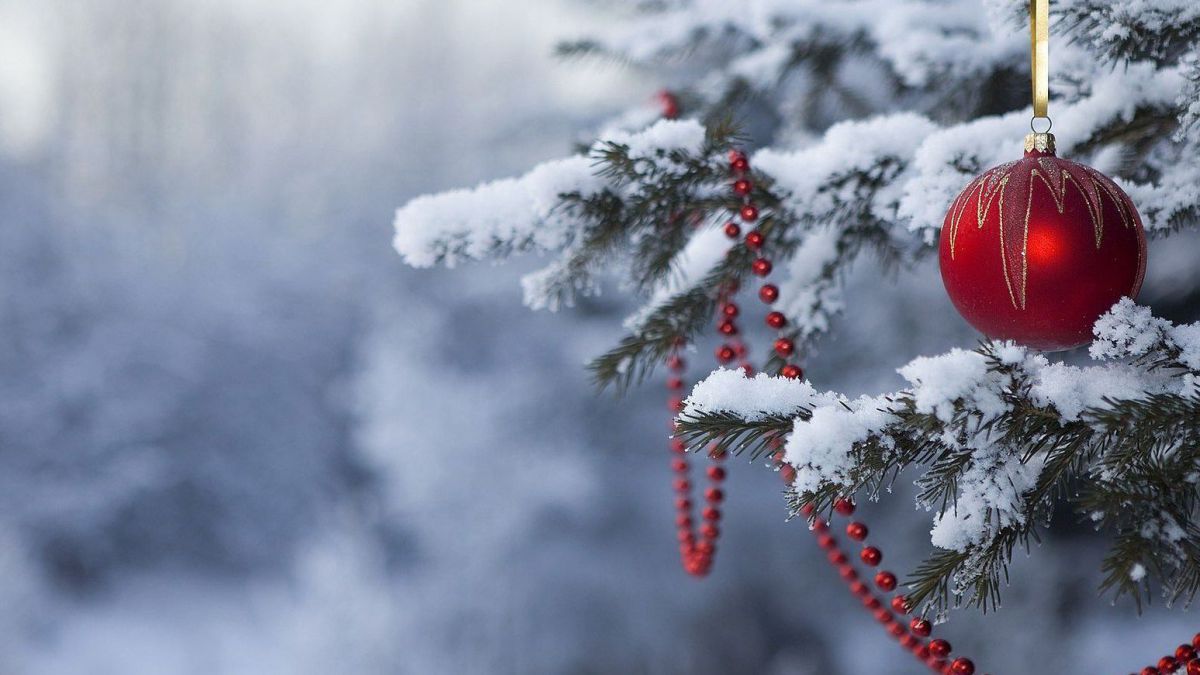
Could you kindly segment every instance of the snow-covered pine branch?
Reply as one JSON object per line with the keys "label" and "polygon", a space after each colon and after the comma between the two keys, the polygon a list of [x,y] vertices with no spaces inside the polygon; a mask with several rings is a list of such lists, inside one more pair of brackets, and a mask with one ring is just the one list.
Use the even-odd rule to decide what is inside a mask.
{"label": "snow-covered pine branch", "polygon": [[[721,223],[731,202],[723,193],[723,155],[731,130],[714,124],[709,132],[690,122],[660,122],[641,132],[612,131],[587,154],[542,165],[520,178],[412,201],[398,212],[396,247],[415,266],[502,257],[521,250],[555,254],[553,262],[524,280],[526,304],[536,308],[569,304],[576,294],[596,291],[598,271],[617,271],[649,302],[626,323],[630,331],[618,347],[591,364],[599,382],[636,383],[672,345],[704,328],[719,289],[739,279],[738,255],[725,256],[725,243],[711,228]],[[758,201],[768,212],[772,254],[782,275],[782,305],[795,339],[809,342],[830,329],[842,308],[841,275],[863,250],[876,251],[885,262],[908,262],[932,248],[947,203],[977,172],[1018,156],[1025,111],[1018,110],[940,126],[920,112],[895,113],[832,126],[817,140],[792,151],[766,147],[752,157]],[[1002,11],[986,13],[924,2],[759,2],[749,10],[707,1],[680,4],[662,14],[650,14],[609,48],[657,45],[667,52],[689,41],[717,37],[747,57],[774,48],[810,53],[817,41],[866,39],[891,66],[900,90],[937,80],[960,92],[993,86],[971,80],[979,72],[1015,70],[1024,57],[1022,30],[994,19],[1015,3],[992,3]],[[1187,54],[1176,66],[1131,61],[1116,70],[1095,57],[1095,40],[1056,46],[1055,112],[1061,152],[1128,176],[1122,185],[1135,198],[1149,232],[1168,232],[1197,221],[1200,167],[1185,158],[1197,150],[1190,120],[1197,107],[1180,93],[1195,88],[1195,66]],[[754,99],[788,120],[795,87],[772,76],[771,96]],[[729,100],[723,94],[713,99],[697,98],[697,115],[708,120],[723,112]],[[1078,30],[1087,32],[1081,2],[1066,8]],[[1129,26],[1149,26],[1154,17],[1129,11],[1123,15]],[[840,98],[834,87],[825,92],[804,89],[806,101]],[[945,118],[946,108],[911,100],[916,109]],[[963,38],[985,46],[961,50]],[[915,26],[942,26],[927,36]],[[936,72],[919,64],[939,64]]]}
{"label": "snow-covered pine branch", "polygon": [[890,394],[849,399],[832,392],[817,392],[808,383],[760,375],[750,380],[737,371],[718,371],[695,386],[680,417],[679,432],[695,450],[716,442],[732,450],[756,453],[777,445],[797,472],[793,488],[796,505],[811,503],[827,509],[837,497],[865,491],[873,497],[905,468],[921,467],[919,505],[936,511],[930,542],[938,549],[909,582],[914,600],[930,601],[937,609],[967,601],[987,606],[997,600],[1002,573],[1014,543],[1024,540],[1043,523],[1068,480],[1085,485],[1078,501],[1100,526],[1109,526],[1118,545],[1127,537],[1142,536],[1141,548],[1117,545],[1105,564],[1117,592],[1137,592],[1138,586],[1119,582],[1136,564],[1153,571],[1169,597],[1192,596],[1198,588],[1191,549],[1200,545],[1184,525],[1193,521],[1196,499],[1194,482],[1185,478],[1200,469],[1200,324],[1174,326],[1125,298],[1098,322],[1091,356],[1106,363],[1081,367],[1054,361],[1011,343],[988,343],[973,351],[955,350],[937,357],[919,357],[899,370],[910,387]]}

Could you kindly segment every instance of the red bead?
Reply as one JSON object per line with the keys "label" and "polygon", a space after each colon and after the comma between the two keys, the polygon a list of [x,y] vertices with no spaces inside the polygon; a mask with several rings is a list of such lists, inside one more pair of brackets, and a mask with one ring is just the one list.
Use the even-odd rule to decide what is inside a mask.
{"label": "red bead", "polygon": [[668,390],[681,390],[684,386],[683,379],[677,376],[672,376],[667,379],[666,383]]}
{"label": "red bead", "polygon": [[752,261],[751,269],[754,274],[758,276],[766,276],[770,274],[773,268],[772,263],[768,260],[764,258],[760,258]]}
{"label": "red bead", "polygon": [[847,536],[856,541],[862,541],[866,539],[868,535],[868,529],[865,524],[858,522],[852,522],[846,525]]}
{"label": "red bead", "polygon": [[737,223],[730,221],[724,227],[724,232],[726,236],[732,239],[738,238],[741,234],[741,227]]}
{"label": "red bead", "polygon": [[849,562],[845,552],[835,549],[828,552],[827,557],[830,562],[835,565],[843,565]]}
{"label": "red bead", "polygon": [[1192,639],[1191,643],[1194,648],[1200,651],[1200,633],[1196,633]]}
{"label": "red bead", "polygon": [[807,502],[802,505],[800,509],[800,513],[805,516],[811,516],[815,510],[815,506],[810,502]]}
{"label": "red bead", "polygon": [[[718,331],[725,335],[734,335],[738,333],[737,325],[733,321],[725,320],[718,325]],[[736,349],[735,354],[736,356]]]}
{"label": "red bead", "polygon": [[775,352],[782,357],[787,357],[792,355],[796,349],[794,343],[791,339],[785,338],[780,338],[775,341],[774,346]]}
{"label": "red bead", "polygon": [[747,204],[741,207],[739,214],[743,221],[748,222],[753,222],[757,220],[759,216],[758,210],[755,206]]}
{"label": "red bead", "polygon": [[1153,666],[1147,666],[1140,670],[1138,675],[1160,675],[1160,674],[1157,668]]}
{"label": "red bead", "polygon": [[1200,675],[1200,658],[1193,658],[1187,662],[1187,675]]}
{"label": "red bead", "polygon": [[682,514],[676,517],[676,524],[678,528],[688,529],[692,527],[693,523],[692,519],[687,514]]}
{"label": "red bead", "polygon": [[752,230],[746,234],[745,239],[746,246],[752,250],[757,250],[762,247],[765,241],[764,235],[760,232],[756,230]]}
{"label": "red bead", "polygon": [[891,607],[897,612],[901,614],[907,614],[909,610],[907,606],[907,598],[903,595],[896,595],[891,600]]}
{"label": "red bead", "polygon": [[870,593],[869,587],[861,581],[854,581],[849,586],[851,593],[861,598],[869,597]]}
{"label": "red bead", "polygon": [[1176,649],[1174,653],[1176,660],[1182,663],[1186,663],[1197,657],[1197,654],[1195,650],[1191,645],[1185,644],[1181,644]]}
{"label": "red bead", "polygon": [[851,565],[843,565],[839,567],[839,575],[846,581],[854,581],[858,579],[858,573]]}
{"label": "red bead", "polygon": [[741,196],[746,196],[750,194],[752,190],[752,182],[744,178],[735,181],[733,184],[733,190],[736,195]]}
{"label": "red bead", "polygon": [[796,479],[796,470],[790,465],[783,465],[780,469],[780,473],[781,477],[786,484],[790,484]]}
{"label": "red bead", "polygon": [[741,173],[749,170],[749,163],[747,158],[743,155],[736,158],[731,161],[731,168],[733,171]]}
{"label": "red bead", "polygon": [[787,325],[787,321],[785,315],[777,311],[772,311],[766,315],[765,321],[768,326],[775,329],[781,329]]}
{"label": "red bead", "polygon": [[922,645],[916,637],[906,633],[901,640],[901,645],[910,650],[911,650]]}
{"label": "red bead", "polygon": [[722,467],[716,466],[711,466],[707,468],[706,472],[709,478],[714,481],[722,481],[726,476],[726,472]]}
{"label": "red bead", "polygon": [[700,531],[703,536],[708,539],[715,540],[719,535],[719,529],[714,525],[710,523],[707,523],[701,526]]}
{"label": "red bead", "polygon": [[831,536],[827,534],[821,534],[818,538],[818,547],[824,550],[833,550],[836,546],[836,540]]}
{"label": "red bead", "polygon": [[750,364],[746,363],[742,363],[738,365],[738,369],[742,370],[745,377],[753,377],[754,373],[754,369]]}
{"label": "red bead", "polygon": [[677,533],[677,537],[681,543],[681,544],[690,546],[691,543],[694,542],[694,536],[689,530],[683,529]]}
{"label": "red bead", "polygon": [[931,634],[932,626],[928,620],[921,618],[913,618],[910,623],[911,632],[918,637],[927,637]]}
{"label": "red bead", "polygon": [[970,659],[963,657],[959,657],[954,660],[951,665],[951,670],[954,675],[974,675],[975,669],[975,665]]}
{"label": "red bead", "polygon": [[678,438],[671,439],[671,447],[672,451],[678,453],[682,453],[686,452],[687,448],[686,443],[682,439]]}
{"label": "red bead", "polygon": [[834,510],[838,513],[844,516],[851,516],[855,511],[855,505],[850,500],[843,498],[838,498],[834,504]]}
{"label": "red bead", "polygon": [[674,481],[674,487],[677,492],[682,493],[686,493],[690,488],[690,483],[687,479],[679,478]]}
{"label": "red bead", "polygon": [[677,510],[681,511],[687,511],[691,509],[692,505],[691,500],[685,497],[677,497],[675,503]]}
{"label": "red bead", "polygon": [[798,366],[793,364],[787,364],[781,368],[779,372],[780,376],[790,379],[799,379],[802,377],[803,373],[802,369]]}
{"label": "red bead", "polygon": [[739,314],[739,308],[737,304],[730,302],[728,302],[722,305],[721,311],[724,316],[731,319],[737,317]]}
{"label": "red bead", "polygon": [[728,345],[720,345],[715,351],[716,358],[720,363],[725,364],[730,362],[737,356],[732,346]]}
{"label": "red bead", "polygon": [[663,90],[657,93],[658,100],[662,117],[670,120],[677,119],[679,115],[679,103],[677,97],[667,90]]}
{"label": "red bead", "polygon": [[673,412],[681,412],[684,408],[684,402],[682,398],[678,396],[673,396],[668,399],[668,408]]}
{"label": "red bead", "polygon": [[950,643],[943,639],[934,639],[929,642],[928,647],[931,655],[940,658],[944,658],[950,654],[952,650]]}
{"label": "red bead", "polygon": [[770,304],[776,301],[779,296],[779,291],[778,287],[772,284],[764,284],[759,291],[759,298],[765,303]]}
{"label": "red bead", "polygon": [[708,541],[702,541],[697,544],[696,551],[704,555],[711,555],[715,550],[715,546],[712,542]]}
{"label": "red bead", "polygon": [[875,576],[875,583],[880,589],[886,592],[892,592],[896,587],[897,583],[897,579],[895,575],[889,571],[880,571]]}
{"label": "red bead", "polygon": [[703,509],[702,516],[706,521],[715,522],[719,521],[721,517],[720,511],[714,507],[708,506]]}
{"label": "red bead", "polygon": [[[942,278],[950,299],[968,323],[990,338],[1009,339],[1039,350],[1061,350],[1091,342],[1093,323],[1122,296],[1137,297],[1146,267],[1146,242],[1141,220],[1131,200],[1115,182],[1091,168],[1034,149],[1021,160],[991,169],[963,189],[948,211],[941,232],[939,259]],[[1053,187],[1037,177],[1056,176]]]}
{"label": "red bead", "polygon": [[720,503],[723,499],[724,496],[722,491],[718,488],[711,487],[705,490],[705,499],[711,503]]}
{"label": "red bead", "polygon": [[687,461],[681,458],[676,458],[672,460],[671,466],[673,470],[677,473],[685,473],[688,469],[688,465]]}
{"label": "red bead", "polygon": [[1174,657],[1168,655],[1159,659],[1157,666],[1161,673],[1173,673],[1180,666]]}
{"label": "red bead", "polygon": [[887,608],[881,607],[874,611],[874,616],[879,623],[887,623],[893,619],[891,612]]}
{"label": "red bead", "polygon": [[811,529],[816,532],[823,533],[828,531],[828,525],[825,521],[820,518],[817,518],[812,521]]}
{"label": "red bead", "polygon": [[918,642],[917,646],[913,648],[913,654],[919,658],[924,659],[929,657],[929,653],[928,649],[925,645]]}
{"label": "red bead", "polygon": [[904,627],[898,623],[892,621],[887,624],[887,630],[894,638],[900,638],[906,634]]}
{"label": "red bead", "polygon": [[882,604],[876,597],[869,595],[862,597],[863,606],[875,612],[881,609]]}
{"label": "red bead", "polygon": [[876,566],[882,561],[882,553],[877,547],[867,546],[860,553],[860,557],[864,563],[870,566]]}
{"label": "red bead", "polygon": [[677,355],[668,356],[667,365],[669,369],[676,371],[683,371],[686,367],[686,361],[681,357]]}

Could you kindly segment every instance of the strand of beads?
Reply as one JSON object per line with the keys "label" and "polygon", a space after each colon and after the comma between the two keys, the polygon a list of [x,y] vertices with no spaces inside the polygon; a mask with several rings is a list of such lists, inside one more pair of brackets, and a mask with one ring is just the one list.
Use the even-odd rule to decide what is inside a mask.
{"label": "strand of beads", "polygon": [[[972,659],[962,656],[949,660],[953,648],[948,641],[939,638],[929,639],[932,632],[932,624],[926,618],[914,617],[909,620],[907,628],[896,619],[896,614],[903,618],[911,613],[906,597],[898,593],[889,598],[889,611],[867,585],[859,580],[857,571],[849,561],[849,557],[829,531],[829,523],[818,517],[814,517],[811,505],[806,505],[801,513],[811,519],[813,533],[822,549],[827,551],[828,558],[850,586],[851,592],[862,599],[865,608],[874,612],[876,618],[900,644],[933,672],[945,675],[974,675],[976,669]],[[884,557],[880,547],[865,544],[870,530],[862,521],[852,520],[845,527],[847,538],[863,544],[858,556],[863,563],[871,568],[879,567]],[[886,596],[897,589],[897,576],[888,570],[878,570],[873,576],[874,586]],[[854,514],[856,506],[846,498],[835,501],[834,512],[848,518]]]}
{"label": "strand of beads", "polygon": [[1200,632],[1193,636],[1190,644],[1180,644],[1173,652],[1160,658],[1156,664],[1144,667],[1135,675],[1169,675],[1177,673],[1185,673],[1189,675],[1200,675]]}
{"label": "strand of beads", "polygon": [[[887,607],[861,578],[849,557],[829,531],[828,523],[819,518],[814,518],[812,530],[817,537],[818,543],[851,591],[900,644],[935,672],[950,675],[975,675],[975,664],[965,656],[948,661],[952,646],[942,638],[926,641],[932,630],[930,622],[924,618],[913,617],[906,628],[896,617],[910,614],[904,596],[895,594]],[[785,332],[789,322],[783,313],[773,309],[765,317],[766,325],[775,331],[774,352],[783,362],[778,374],[784,378],[797,379],[803,378],[803,371],[796,361],[798,357],[795,341]],[[763,253],[765,235],[756,228],[746,232],[744,242],[747,248],[758,254],[751,264],[751,272],[764,280],[758,291],[759,299],[770,307],[781,297],[778,286],[765,280],[773,272],[773,263]],[[742,221],[753,225],[761,215],[751,199],[754,187],[749,177],[750,165],[744,153],[735,150],[730,156],[731,168],[734,175],[732,190],[741,200],[739,215]],[[855,521],[848,524],[846,530],[848,537],[865,545],[858,554],[862,563],[873,568],[881,565],[883,554],[878,547],[865,544],[869,530],[864,523]],[[897,588],[897,578],[891,571],[881,570],[874,574],[874,585],[884,593],[891,593]],[[779,449],[780,439],[775,440],[773,458],[785,482],[790,484],[795,478],[794,468],[784,462],[783,452]],[[855,505],[843,498],[834,506],[837,512],[845,516],[853,515]],[[726,226],[725,233],[733,239],[740,235],[740,228],[732,222]],[[810,507],[804,514],[813,517]]]}
{"label": "strand of beads", "polygon": [[[720,464],[724,457],[717,453],[709,453],[711,463],[706,470],[709,484],[704,493],[706,504],[700,514],[703,522],[697,530],[693,517],[692,486],[689,476],[689,464],[686,445],[681,438],[671,438],[672,455],[671,466],[675,476],[673,487],[675,492],[676,522],[681,562],[685,571],[692,576],[705,577],[711,569],[716,550],[716,542],[720,534],[719,523],[721,516],[720,505],[724,496],[720,487],[725,477],[725,470]],[[683,409],[682,391],[684,387],[683,373],[686,369],[686,361],[678,352],[681,344],[668,356],[667,365],[671,373],[666,381],[670,394],[668,405],[674,416]]]}

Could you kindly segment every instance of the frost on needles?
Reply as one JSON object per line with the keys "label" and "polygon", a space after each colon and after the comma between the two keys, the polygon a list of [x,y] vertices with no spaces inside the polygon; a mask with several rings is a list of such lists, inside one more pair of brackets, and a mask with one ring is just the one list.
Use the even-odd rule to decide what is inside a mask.
{"label": "frost on needles", "polygon": [[[883,270],[909,266],[933,253],[945,208],[969,179],[989,167],[1019,157],[1028,116],[1028,38],[1024,0],[748,0],[674,0],[633,4],[634,18],[606,32],[563,43],[560,53],[659,69],[677,97],[685,120],[650,122],[653,113],[640,104],[610,120],[581,153],[537,166],[523,176],[414,200],[397,211],[395,247],[414,266],[503,259],[526,251],[548,257],[545,267],[523,279],[529,307],[556,309],[613,281],[643,303],[625,322],[626,335],[589,366],[598,384],[621,390],[644,379],[680,341],[691,341],[711,323],[719,295],[742,281],[752,254],[722,237],[720,229],[738,203],[728,190],[727,153],[732,146],[751,150],[753,192],[788,327],[801,350],[838,330],[840,315],[854,308],[841,289],[849,266],[871,253]],[[1197,327],[1171,325],[1126,302],[1098,323],[1093,366],[1069,366],[1011,345],[993,343],[914,361],[900,370],[910,387],[894,394],[853,400],[800,383],[717,371],[694,391],[682,430],[691,441],[759,452],[780,441],[799,476],[793,497],[823,504],[848,491],[875,493],[905,467],[916,473],[921,499],[939,513],[932,526],[933,555],[912,574],[913,595],[940,607],[969,601],[987,607],[994,603],[1009,555],[1044,526],[1054,500],[1067,496],[1112,538],[1105,587],[1141,598],[1154,581],[1171,597],[1191,597],[1200,583],[1195,515]],[[1200,7],[1190,0],[1055,0],[1051,113],[1060,153],[1113,174],[1138,206],[1150,237],[1166,237],[1197,224],[1200,207]],[[1087,487],[1080,495],[1062,490],[1071,480]],[[775,373],[779,364],[767,360],[759,369]]]}

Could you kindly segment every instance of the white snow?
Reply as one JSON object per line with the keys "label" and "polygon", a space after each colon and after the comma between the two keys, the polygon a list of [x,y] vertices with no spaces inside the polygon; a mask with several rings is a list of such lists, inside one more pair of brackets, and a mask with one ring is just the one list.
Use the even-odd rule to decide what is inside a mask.
{"label": "white snow", "polygon": [[[498,259],[519,251],[560,251],[573,240],[580,223],[558,207],[560,194],[574,192],[586,197],[615,186],[598,175],[593,157],[580,155],[541,164],[520,178],[492,181],[471,189],[456,190],[415,198],[396,212],[393,245],[409,265],[427,267],[439,262],[452,266],[464,260]],[[592,147],[599,150],[607,141],[627,146],[630,159],[653,159],[665,170],[670,170],[669,153],[674,150],[698,151],[704,140],[705,129],[695,120],[663,120],[638,133],[615,131]]]}
{"label": "white snow", "polygon": [[818,393],[808,381],[772,376],[762,373],[747,378],[742,370],[719,368],[696,384],[686,400],[682,416],[693,416],[700,413],[729,412],[751,421],[758,420],[770,415],[781,415],[794,414],[800,409],[833,402],[837,400],[835,396]]}

